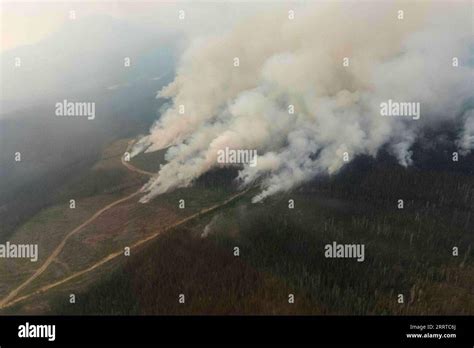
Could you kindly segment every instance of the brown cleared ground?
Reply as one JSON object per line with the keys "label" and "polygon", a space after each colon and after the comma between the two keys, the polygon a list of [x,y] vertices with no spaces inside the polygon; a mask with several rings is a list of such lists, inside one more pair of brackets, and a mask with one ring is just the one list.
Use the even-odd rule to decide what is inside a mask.
{"label": "brown cleared ground", "polygon": [[[70,185],[65,187],[57,198],[62,203],[43,210],[32,219],[19,228],[8,241],[12,243],[38,244],[38,261],[34,262],[24,259],[4,259],[0,265],[0,295],[3,301],[15,296],[28,288],[29,284],[25,283],[30,278],[35,277],[41,268],[49,267],[51,255],[62,244],[66,245],[69,236],[82,231],[81,227],[105,207],[111,206],[115,202],[135,192],[143,183],[135,173],[126,171],[122,178],[124,185],[118,190],[111,186],[104,183],[104,190],[109,193],[80,198],[80,195],[68,194],[72,191],[77,191],[78,183],[73,181]],[[105,149],[102,158],[95,167],[91,169],[91,173],[83,178],[83,185],[87,185],[97,172],[112,171],[123,171],[120,160],[124,151],[128,145],[128,140],[120,140]],[[69,205],[69,199],[75,199],[75,208],[71,209]],[[84,186],[84,191],[88,191],[90,187]],[[63,269],[70,270],[69,266],[65,268],[63,262]],[[53,274],[62,274],[62,272],[53,272]],[[14,291],[18,287],[18,294]],[[30,283],[35,284],[36,279]]]}
{"label": "brown cleared ground", "polygon": [[[227,191],[199,190],[178,190],[170,194],[163,195],[152,203],[145,205],[138,203],[140,193],[139,186],[122,190],[123,196],[103,207],[98,208],[93,215],[88,217],[78,226],[58,238],[59,240],[38,268],[35,268],[7,291],[0,303],[3,307],[8,307],[15,303],[34,296],[39,292],[43,292],[90,272],[116,258],[122,255],[125,247],[134,248],[157,236],[163,231],[218,208],[236,198],[241,193],[229,196]],[[123,160],[123,153],[129,149],[130,141],[115,143],[105,151],[101,161],[91,170],[96,171],[120,170],[119,164],[126,167],[134,175],[144,175],[148,177],[153,174],[138,169]],[[119,186],[129,187],[137,182],[136,177],[126,178],[132,185],[120,184]],[[186,206],[182,209],[178,208],[178,201],[185,198]],[[79,199],[76,205],[85,203]]]}
{"label": "brown cleared ground", "polygon": [[89,197],[76,202],[76,209],[70,209],[68,204],[66,203],[48,208],[42,211],[32,219],[18,229],[10,239],[10,243],[21,244],[38,244],[38,262],[31,262],[26,259],[4,259],[0,264],[0,297],[5,296],[7,292],[17,285],[43,263],[48,256],[59,242],[70,230],[79,225],[89,217],[97,210],[117,199],[117,195],[105,195],[103,196]]}

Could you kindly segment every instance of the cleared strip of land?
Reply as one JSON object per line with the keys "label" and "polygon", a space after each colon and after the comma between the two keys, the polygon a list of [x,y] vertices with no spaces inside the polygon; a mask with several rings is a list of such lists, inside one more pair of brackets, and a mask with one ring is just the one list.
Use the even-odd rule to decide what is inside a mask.
{"label": "cleared strip of land", "polygon": [[[120,256],[124,255],[123,249],[110,254],[86,269],[76,272],[69,276],[56,282],[46,285],[31,293],[17,298],[10,297],[9,301],[2,304],[0,308],[4,308],[10,306],[34,296],[45,292],[52,288],[56,287],[89,272],[90,272],[104,264]],[[185,223],[202,215],[215,210],[229,203],[247,192],[251,188],[249,188],[234,195],[221,203],[204,209],[183,219],[136,242],[130,247],[131,250],[135,249],[141,245],[150,241],[158,236],[162,233]],[[15,294],[22,289],[17,290]],[[28,284],[22,283],[26,286]],[[31,282],[32,279],[27,282]]]}
{"label": "cleared strip of land", "polygon": [[[69,238],[91,223],[107,210],[136,196],[141,193],[141,188],[135,192],[127,196],[117,200],[111,203],[99,210],[87,220],[67,234],[53,251],[42,265],[29,277],[13,290],[4,298],[0,302],[0,309],[7,307],[26,299],[34,295],[41,293],[91,271],[97,268],[111,260],[123,254],[123,250],[118,251],[110,254],[86,269],[76,272],[69,276],[59,281],[46,285],[35,291],[24,296],[18,297],[19,292],[45,272],[47,268],[51,265],[64,248]],[[177,222],[134,243],[130,249],[136,248],[145,243],[155,238],[164,231],[171,229],[187,222],[201,215],[217,209],[227,204],[248,191],[248,189],[232,196],[223,202],[204,209]],[[125,161],[122,156],[121,163],[130,170],[145,175],[152,176],[155,174],[137,168]]]}

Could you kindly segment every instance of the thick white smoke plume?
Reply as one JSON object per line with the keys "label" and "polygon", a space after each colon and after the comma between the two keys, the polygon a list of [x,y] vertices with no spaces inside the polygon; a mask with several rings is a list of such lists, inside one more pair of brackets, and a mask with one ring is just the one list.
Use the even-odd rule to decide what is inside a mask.
{"label": "thick white smoke plume", "polygon": [[[154,151],[168,147],[167,156],[168,161],[143,189],[147,193],[140,201],[145,202],[166,191],[189,185],[199,176],[217,165],[218,150],[228,147],[232,149],[256,149],[258,153],[258,166],[244,166],[238,175],[244,185],[249,185],[258,179],[262,189],[254,203],[280,191],[287,190],[322,173],[335,173],[346,163],[344,156],[350,160],[361,154],[375,155],[386,144],[400,164],[406,166],[411,164],[411,147],[422,128],[436,126],[440,121],[457,120],[465,125],[456,143],[465,154],[474,147],[474,124],[472,111],[466,111],[467,101],[473,97],[473,82],[471,12],[471,2],[398,4],[392,3],[349,3],[302,4],[294,9],[294,19],[289,18],[289,9],[278,6],[244,21],[229,32],[196,41],[183,55],[174,81],[160,92],[158,96],[172,99],[172,105],[153,126],[149,135],[141,139],[133,149],[132,156],[142,151]],[[381,103],[389,101],[420,103],[420,118],[404,117],[385,117],[381,115]],[[294,113],[289,113],[289,105],[294,105]],[[234,66],[236,56],[239,60],[239,67]]]}

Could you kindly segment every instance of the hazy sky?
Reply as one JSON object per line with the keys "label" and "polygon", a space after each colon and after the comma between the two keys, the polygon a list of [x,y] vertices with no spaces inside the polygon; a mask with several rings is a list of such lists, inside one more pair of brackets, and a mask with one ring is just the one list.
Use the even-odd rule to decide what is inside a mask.
{"label": "hazy sky", "polygon": [[[37,0],[33,1],[1,1],[1,50],[3,51],[23,45],[35,43],[61,28],[62,24],[70,19],[70,11],[75,11],[76,20],[93,15],[106,15],[118,18],[127,19],[161,29],[168,29],[185,32],[189,34],[198,35],[228,28],[234,19],[247,12],[254,11],[260,6],[268,6],[268,2],[261,1],[254,5],[249,2],[240,2],[237,12],[235,6],[229,6],[229,2],[195,1],[130,1],[126,0],[114,1],[107,0],[85,1],[57,1]],[[186,11],[186,21],[180,21],[178,17],[180,9]],[[237,1],[230,1],[235,5]]]}
{"label": "hazy sky", "polygon": [[[1,43],[0,58],[2,86],[0,90],[0,118],[6,118],[12,111],[34,105],[50,97],[58,98],[58,93],[74,96],[81,91],[123,84],[140,77],[137,70],[146,71],[154,78],[170,71],[162,71],[164,60],[171,59],[173,64],[177,63],[181,52],[197,38],[204,38],[229,32],[241,18],[251,16],[266,9],[275,7],[275,2],[262,1],[257,3],[230,1],[223,2],[207,1],[98,1],[1,1]],[[132,69],[123,69],[123,57],[133,57]],[[21,59],[21,69],[16,68],[16,59]],[[181,11],[185,12],[185,19],[180,19]],[[170,58],[170,53],[178,58]]]}
{"label": "hazy sky", "polygon": [[46,37],[60,28],[64,21],[68,20],[69,11],[75,10],[77,16],[86,16],[92,14],[96,14],[105,13],[114,15],[116,3],[94,2],[84,3],[76,2],[70,2],[66,3],[42,1],[30,2],[24,2],[16,1],[14,2],[3,2],[1,9],[2,22],[1,45],[2,51],[17,47],[23,45],[35,43]]}

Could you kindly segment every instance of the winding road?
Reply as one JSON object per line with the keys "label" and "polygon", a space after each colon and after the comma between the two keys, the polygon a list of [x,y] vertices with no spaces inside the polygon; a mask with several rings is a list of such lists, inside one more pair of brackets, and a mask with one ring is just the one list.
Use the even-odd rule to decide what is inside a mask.
{"label": "winding road", "polygon": [[[117,200],[109,204],[98,211],[87,220],[67,234],[49,256],[46,260],[33,274],[14,289],[4,298],[0,302],[0,309],[5,308],[55,287],[89,272],[114,259],[123,254],[123,249],[112,253],[103,258],[88,268],[76,272],[58,281],[44,286],[28,294],[18,297],[19,292],[45,272],[48,267],[54,262],[57,256],[61,253],[69,238],[98,218],[101,214],[115,206],[132,198],[140,194],[142,188],[127,196]],[[130,248],[132,250],[149,241],[155,238],[162,233],[185,223],[201,215],[217,209],[229,203],[245,193],[251,188],[249,188],[232,196],[223,202],[207,208],[205,208],[198,212],[189,216],[134,243]],[[155,173],[148,172],[135,167],[125,161],[123,155],[121,159],[122,164],[130,170],[144,175],[151,176],[155,175]],[[129,148],[132,142],[129,142],[127,152]]]}

